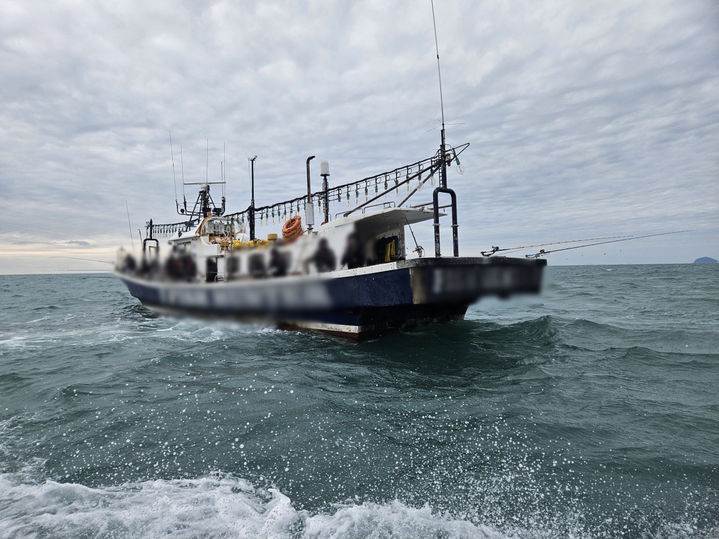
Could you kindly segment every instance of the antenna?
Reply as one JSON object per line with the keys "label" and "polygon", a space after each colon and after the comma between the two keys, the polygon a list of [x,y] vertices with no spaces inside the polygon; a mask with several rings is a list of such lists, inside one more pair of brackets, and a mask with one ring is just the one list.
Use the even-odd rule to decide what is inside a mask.
{"label": "antenna", "polygon": [[173,177],[173,183],[176,205],[177,203],[177,198],[176,177],[174,159],[174,153],[172,139],[171,130],[169,130],[169,135],[171,150],[172,169]]}
{"label": "antenna", "polygon": [[434,6],[434,0],[430,0],[431,4],[437,64],[441,114],[441,119],[442,123],[441,130],[440,156],[441,160],[440,177],[440,186],[435,189],[433,195],[433,222],[435,246],[435,258],[441,257],[440,242],[440,233],[438,195],[441,193],[445,193],[451,196],[452,222],[453,253],[455,257],[459,257],[457,212],[456,203],[456,196],[455,192],[447,187],[447,159],[445,129],[445,121],[440,60],[437,31],[436,18]]}
{"label": "antenna", "polygon": [[440,144],[441,161],[440,188],[447,189],[447,173],[445,131],[445,121],[443,103],[443,97],[441,73],[436,21],[434,6],[434,0],[431,0],[431,7],[432,11],[435,45],[438,73],[442,127],[441,128],[441,146]]}
{"label": "antenna", "polygon": [[434,33],[436,56],[437,60],[438,76],[439,87],[440,101],[441,110],[442,130],[444,130],[445,125],[445,121],[443,105],[443,97],[442,84],[440,62],[440,58],[438,46],[438,42],[436,20],[434,6],[434,0],[431,0],[431,5],[433,21]]}
{"label": "antenna", "polygon": [[221,185],[222,198],[224,201],[225,195],[225,183],[224,166],[224,162],[220,160]]}
{"label": "antenna", "polygon": [[[181,176],[183,184],[184,185],[184,167],[183,154],[182,145],[180,145],[180,149],[181,167]],[[183,196],[184,194],[184,187],[183,188]]]}
{"label": "antenna", "polygon": [[180,146],[181,169],[182,184],[183,196],[183,205],[186,212],[187,207],[186,196],[185,188],[184,167],[183,154],[182,143]]}
{"label": "antenna", "polygon": [[207,136],[206,138],[206,183],[208,180],[209,160],[209,142]]}
{"label": "antenna", "polygon": [[134,242],[133,235],[130,218],[129,209],[128,203],[126,198],[125,202],[126,204],[126,210],[127,214],[128,224],[130,236],[132,248],[134,251]]}

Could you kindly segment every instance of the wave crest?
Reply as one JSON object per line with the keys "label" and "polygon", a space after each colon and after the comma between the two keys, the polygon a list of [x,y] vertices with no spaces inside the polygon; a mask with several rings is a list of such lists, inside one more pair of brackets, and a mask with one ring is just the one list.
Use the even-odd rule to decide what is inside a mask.
{"label": "wave crest", "polygon": [[385,504],[368,503],[336,507],[334,512],[314,514],[294,507],[288,497],[276,489],[259,489],[243,479],[222,475],[183,480],[155,480],[98,488],[71,483],[61,483],[50,480],[38,483],[21,482],[12,474],[2,474],[0,480],[0,535],[6,537],[45,536],[157,537],[168,535],[175,537],[248,537],[288,538],[373,537],[506,537],[501,532],[463,520],[451,519],[434,513],[429,506],[413,508],[396,501]]}

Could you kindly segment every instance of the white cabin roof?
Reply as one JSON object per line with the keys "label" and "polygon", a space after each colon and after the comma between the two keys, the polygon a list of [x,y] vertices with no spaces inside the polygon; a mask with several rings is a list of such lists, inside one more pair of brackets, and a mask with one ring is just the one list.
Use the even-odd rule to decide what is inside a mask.
{"label": "white cabin roof", "polygon": [[432,210],[408,208],[383,208],[363,213],[358,212],[346,217],[340,217],[326,224],[322,225],[322,228],[338,227],[362,221],[364,223],[382,226],[413,224],[434,219]]}

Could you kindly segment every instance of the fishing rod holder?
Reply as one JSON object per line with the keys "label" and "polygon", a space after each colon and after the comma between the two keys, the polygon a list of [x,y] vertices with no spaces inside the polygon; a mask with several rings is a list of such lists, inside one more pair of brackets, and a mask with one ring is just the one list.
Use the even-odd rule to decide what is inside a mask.
{"label": "fishing rod holder", "polygon": [[529,254],[525,255],[525,258],[531,259],[535,259],[548,255],[550,251],[546,251],[542,249],[538,252],[533,254]]}

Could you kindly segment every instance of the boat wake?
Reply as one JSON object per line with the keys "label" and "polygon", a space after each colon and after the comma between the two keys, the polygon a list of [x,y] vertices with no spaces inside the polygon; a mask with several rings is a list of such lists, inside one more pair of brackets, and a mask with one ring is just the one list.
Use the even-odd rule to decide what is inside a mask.
{"label": "boat wake", "polygon": [[338,505],[330,512],[314,514],[295,508],[287,496],[275,489],[259,489],[243,479],[221,474],[186,480],[155,480],[98,488],[49,480],[39,483],[20,482],[16,475],[2,474],[0,481],[0,535],[7,537],[43,536],[64,537],[94,536],[125,537],[155,537],[169,535],[176,537],[388,537],[505,537],[509,535],[495,529],[435,514],[429,506],[413,508],[396,501],[384,504],[371,503]]}
{"label": "boat wake", "polygon": [[[28,481],[24,473],[7,473],[0,476],[0,536],[7,537],[48,536],[55,537],[240,537],[283,538],[434,537],[461,538],[547,538],[567,534],[568,523],[557,521],[557,528],[548,528],[546,522],[536,528],[499,528],[436,512],[429,506],[411,507],[397,500],[381,504],[368,502],[336,504],[327,511],[315,513],[295,507],[289,497],[276,489],[257,488],[248,481],[230,475],[218,473],[194,479],[152,480],[94,488],[74,483],[62,483],[51,480]],[[663,526],[659,537],[710,537],[716,530],[698,534],[693,524],[671,523]],[[596,537],[580,526],[581,516],[573,516],[570,537]]]}

